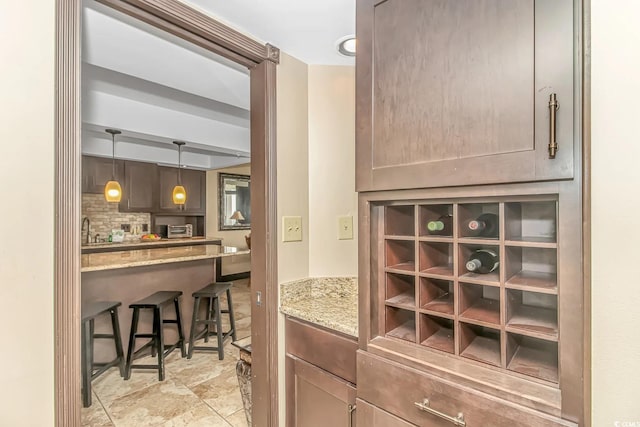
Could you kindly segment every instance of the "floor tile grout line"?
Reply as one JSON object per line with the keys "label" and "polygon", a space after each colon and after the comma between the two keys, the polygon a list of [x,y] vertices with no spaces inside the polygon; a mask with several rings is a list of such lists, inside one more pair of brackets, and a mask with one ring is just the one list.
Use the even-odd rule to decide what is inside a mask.
{"label": "floor tile grout line", "polygon": [[100,398],[97,393],[94,392],[94,394],[99,403],[105,413],[105,414],[113,426],[116,427],[116,424],[113,419],[111,415],[105,406]]}
{"label": "floor tile grout line", "polygon": [[227,421],[226,417],[223,416],[215,409],[204,400],[200,398],[199,398],[201,401],[203,403],[228,424],[232,427],[233,427],[233,425]]}

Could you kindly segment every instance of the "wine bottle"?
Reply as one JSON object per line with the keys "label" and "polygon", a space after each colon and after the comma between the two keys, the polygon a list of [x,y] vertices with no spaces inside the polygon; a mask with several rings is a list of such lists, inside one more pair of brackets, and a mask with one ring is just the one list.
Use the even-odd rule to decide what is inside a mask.
{"label": "wine bottle", "polygon": [[499,257],[492,249],[480,249],[473,252],[466,263],[467,270],[474,273],[485,274],[495,271],[499,265]]}
{"label": "wine bottle", "polygon": [[436,220],[429,221],[427,224],[427,230],[429,234],[436,235],[445,235],[452,236],[452,227],[453,223],[452,219],[452,215],[442,215]]}
{"label": "wine bottle", "polygon": [[466,227],[467,235],[475,237],[480,237],[497,238],[499,228],[497,215],[492,213],[483,213],[475,219],[473,219],[467,222]]}

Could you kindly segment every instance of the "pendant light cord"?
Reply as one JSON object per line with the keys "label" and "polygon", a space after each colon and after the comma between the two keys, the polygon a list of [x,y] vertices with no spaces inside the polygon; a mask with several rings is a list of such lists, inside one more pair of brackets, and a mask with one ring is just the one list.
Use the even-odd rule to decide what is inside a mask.
{"label": "pendant light cord", "polygon": [[181,150],[182,146],[180,144],[179,147],[179,160],[178,177],[178,185],[182,185],[181,178]]}
{"label": "pendant light cord", "polygon": [[112,180],[115,180],[115,134],[112,134]]}

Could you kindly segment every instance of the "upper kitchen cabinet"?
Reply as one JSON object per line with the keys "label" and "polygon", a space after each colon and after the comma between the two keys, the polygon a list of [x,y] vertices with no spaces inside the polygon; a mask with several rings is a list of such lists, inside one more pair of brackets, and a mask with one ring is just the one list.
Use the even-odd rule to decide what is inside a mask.
{"label": "upper kitchen cabinet", "polygon": [[[82,156],[82,192],[100,194],[104,193],[104,185],[113,178],[113,162],[111,158],[104,158],[88,156]],[[115,176],[116,180],[121,181],[123,176],[124,164],[123,160],[115,160]]]}
{"label": "upper kitchen cabinet", "polygon": [[[567,0],[357,0],[357,85],[356,90],[357,190],[362,191],[569,179],[574,177],[574,66],[578,43],[574,23],[574,2]],[[552,147],[557,140],[557,151]]]}
{"label": "upper kitchen cabinet", "polygon": [[118,209],[122,212],[128,211],[133,212],[152,212],[157,203],[156,201],[157,193],[157,164],[149,163],[130,161],[126,161],[124,165],[124,175],[123,196]]}
{"label": "upper kitchen cabinet", "polygon": [[187,169],[182,169],[181,174],[182,184],[185,188],[187,199],[183,208],[173,203],[172,192],[178,181],[178,169],[170,167],[158,167],[158,172],[160,187],[159,203],[160,201],[159,211],[166,212],[205,214],[206,208],[206,173],[203,171],[199,171]]}

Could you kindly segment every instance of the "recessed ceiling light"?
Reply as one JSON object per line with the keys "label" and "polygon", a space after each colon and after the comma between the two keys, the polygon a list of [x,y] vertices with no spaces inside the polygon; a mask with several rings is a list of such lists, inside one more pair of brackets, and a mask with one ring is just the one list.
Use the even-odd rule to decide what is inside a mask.
{"label": "recessed ceiling light", "polygon": [[336,43],[337,50],[341,55],[352,57],[356,55],[356,40],[354,35],[349,35],[339,39]]}

